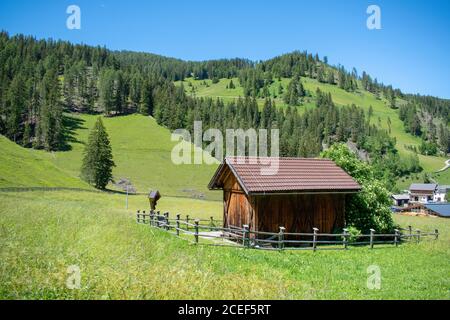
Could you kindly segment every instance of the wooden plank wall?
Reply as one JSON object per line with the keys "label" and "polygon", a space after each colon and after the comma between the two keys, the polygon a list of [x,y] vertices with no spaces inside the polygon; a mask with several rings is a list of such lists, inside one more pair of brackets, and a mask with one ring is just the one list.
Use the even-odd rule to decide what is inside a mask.
{"label": "wooden plank wall", "polygon": [[225,181],[224,188],[224,226],[227,227],[230,225],[240,227],[245,224],[249,224],[252,230],[254,223],[253,219],[254,215],[253,208],[249,202],[247,197],[241,188],[235,177],[231,174]]}
{"label": "wooden plank wall", "polygon": [[251,196],[247,197],[240,186],[236,178],[230,170],[225,173],[224,180],[223,193],[224,213],[224,228],[230,225],[240,227],[245,224],[249,224],[250,230],[273,232],[278,232],[280,226],[285,227],[287,232],[311,233],[314,227],[319,228],[319,233],[330,233],[345,226],[345,194],[304,194]]}
{"label": "wooden plank wall", "polygon": [[344,215],[345,209],[345,195],[341,194],[299,194],[295,195],[282,195],[260,196],[255,197],[256,208],[258,219],[257,229],[272,232],[277,232],[280,226],[286,227],[286,232],[290,232],[311,233],[314,227],[319,228],[319,232],[324,233],[331,233],[336,229],[343,228],[345,223]]}

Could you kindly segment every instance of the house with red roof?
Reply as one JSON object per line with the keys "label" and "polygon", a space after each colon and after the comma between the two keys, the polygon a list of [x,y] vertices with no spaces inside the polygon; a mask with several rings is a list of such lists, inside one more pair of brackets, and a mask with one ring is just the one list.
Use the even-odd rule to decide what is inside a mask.
{"label": "house with red roof", "polygon": [[[332,161],[327,159],[293,158],[227,157],[219,167],[212,178],[208,186],[210,190],[223,190],[223,217],[225,228],[234,226],[240,228],[244,225],[248,225],[251,231],[279,232],[279,227],[286,227],[286,232],[299,233],[310,233],[314,228],[318,228],[320,233],[331,233],[336,230],[342,229],[345,225],[345,204],[347,197],[360,191],[361,187],[356,181]],[[277,170],[264,170],[275,164]]]}

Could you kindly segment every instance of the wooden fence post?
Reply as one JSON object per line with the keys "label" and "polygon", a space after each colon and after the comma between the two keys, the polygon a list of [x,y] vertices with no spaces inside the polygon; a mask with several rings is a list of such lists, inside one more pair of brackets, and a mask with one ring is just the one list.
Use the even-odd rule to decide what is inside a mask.
{"label": "wooden fence post", "polygon": [[283,250],[284,248],[284,237],[285,227],[279,227],[278,244],[278,246],[279,250]]}
{"label": "wooden fence post", "polygon": [[215,230],[212,228],[215,226],[214,223],[214,219],[211,215],[210,220],[210,231],[211,231]]}
{"label": "wooden fence post", "polygon": [[157,211],[156,214],[156,227],[160,228],[160,211]]}
{"label": "wooden fence post", "polygon": [[195,221],[195,243],[198,244],[199,236],[199,221],[197,218]]}
{"label": "wooden fence post", "polygon": [[145,220],[146,222],[145,218],[146,220],[145,215],[146,214],[145,210],[143,210],[141,218],[143,220],[141,220],[145,225]]}
{"label": "wooden fence post", "polygon": [[409,232],[409,241],[412,241],[412,226],[410,225],[408,226]]}
{"label": "wooden fence post", "polygon": [[394,242],[395,245],[397,248],[398,244],[399,230],[397,229],[393,230],[395,231]]}
{"label": "wooden fence post", "polygon": [[248,247],[249,245],[249,225],[243,225],[243,245],[244,247]]}
{"label": "wooden fence post", "polygon": [[150,212],[150,226],[154,227],[152,226],[154,226],[154,219],[155,213],[152,209]]}
{"label": "wooden fence post", "polygon": [[439,234],[438,229],[435,229],[435,240],[438,240],[438,236]]}
{"label": "wooden fence post", "polygon": [[313,228],[313,251],[316,251],[317,247],[317,233],[319,229],[317,228]]}
{"label": "wooden fence post", "polygon": [[180,232],[179,233],[180,223],[180,214],[177,214],[176,217],[176,235],[179,236]]}
{"label": "wooden fence post", "polygon": [[374,245],[374,234],[375,230],[374,229],[370,229],[370,248],[373,249]]}
{"label": "wooden fence post", "polygon": [[417,243],[419,243],[421,239],[421,232],[418,228],[416,231],[417,233]]}
{"label": "wooden fence post", "polygon": [[186,215],[186,231],[189,231],[189,215]]}
{"label": "wooden fence post", "polygon": [[167,213],[164,213],[165,221],[165,230],[169,230],[170,228],[169,216],[169,212],[165,212]]}
{"label": "wooden fence post", "polygon": [[344,235],[343,234],[344,239],[343,241],[344,249],[347,249],[348,243],[348,229],[346,228],[343,229]]}
{"label": "wooden fence post", "polygon": [[141,222],[140,221],[140,210],[137,210],[136,219],[137,223]]}

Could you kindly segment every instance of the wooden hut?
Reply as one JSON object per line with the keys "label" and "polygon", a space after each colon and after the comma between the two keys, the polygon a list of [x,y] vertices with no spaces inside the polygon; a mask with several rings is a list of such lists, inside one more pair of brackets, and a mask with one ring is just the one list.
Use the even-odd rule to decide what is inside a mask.
{"label": "wooden hut", "polygon": [[[283,158],[255,158],[227,157],[217,170],[208,186],[210,190],[223,189],[223,209],[224,227],[248,225],[252,231],[278,232],[280,226],[286,227],[286,232],[292,232],[311,233],[313,228],[318,228],[320,233],[330,233],[345,226],[345,200],[347,195],[358,192],[361,188],[352,178],[332,161],[325,159]],[[268,162],[278,169],[272,172],[267,172]]]}

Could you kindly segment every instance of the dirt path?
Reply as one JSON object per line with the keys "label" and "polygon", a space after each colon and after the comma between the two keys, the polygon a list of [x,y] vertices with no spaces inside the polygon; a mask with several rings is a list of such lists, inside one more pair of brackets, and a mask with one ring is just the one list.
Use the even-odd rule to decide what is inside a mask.
{"label": "dirt path", "polygon": [[435,172],[437,173],[442,172],[448,169],[449,167],[450,169],[450,159],[449,159],[445,161],[445,167],[444,167],[441,169]]}

